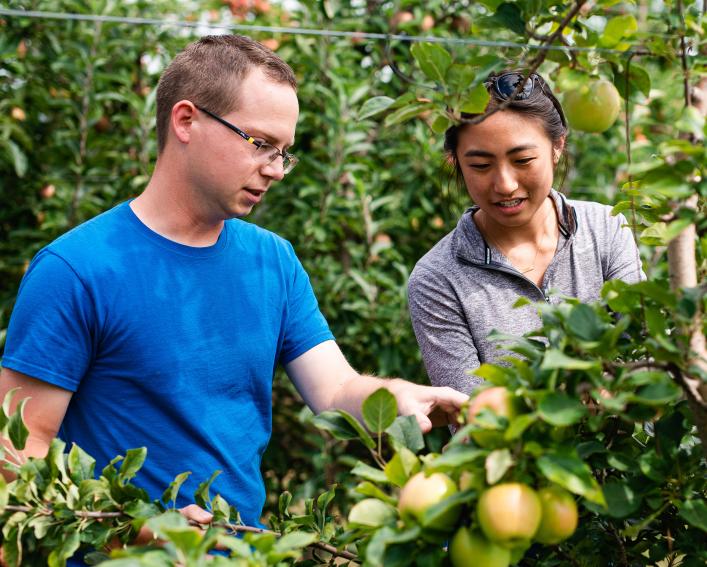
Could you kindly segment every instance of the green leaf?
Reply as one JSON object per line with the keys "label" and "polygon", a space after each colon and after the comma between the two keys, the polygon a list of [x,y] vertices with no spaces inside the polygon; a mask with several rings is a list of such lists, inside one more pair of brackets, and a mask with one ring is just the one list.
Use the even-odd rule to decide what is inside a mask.
{"label": "green leaf", "polygon": [[95,464],[96,462],[94,458],[89,455],[74,442],[68,456],[68,463],[69,475],[73,482],[77,484],[84,480],[92,479],[94,475]]}
{"label": "green leaf", "polygon": [[466,444],[451,447],[446,451],[440,455],[426,461],[426,471],[428,468],[441,471],[466,466],[486,456],[488,451],[484,449],[480,449],[470,445]]}
{"label": "green leaf", "polygon": [[634,34],[638,29],[638,25],[634,16],[629,14],[614,17],[608,21],[600,38],[599,42],[602,47],[613,48],[617,47],[621,40]]}
{"label": "green leaf", "polygon": [[430,79],[438,83],[443,83],[447,72],[452,63],[452,58],[448,51],[437,43],[422,42],[414,44],[411,48],[411,52],[424,74]]}
{"label": "green leaf", "polygon": [[5,147],[14,166],[15,172],[18,177],[22,178],[27,171],[28,165],[28,160],[26,155],[20,148],[20,147],[11,140],[4,139],[0,139],[0,144]]}
{"label": "green leaf", "polygon": [[387,484],[390,482],[384,471],[375,468],[360,461],[351,469],[351,474],[378,484]]}
{"label": "green leaf", "polygon": [[289,506],[292,501],[292,495],[289,491],[285,491],[281,493],[278,502],[278,506],[279,512],[281,516],[289,516]]}
{"label": "green leaf", "polygon": [[145,447],[128,449],[118,472],[118,479],[123,485],[133,478],[142,467],[145,461],[147,453],[147,449]]}
{"label": "green leaf", "polygon": [[651,83],[650,73],[643,67],[632,62],[629,69],[629,93],[626,92],[626,81],[625,72],[615,74],[613,78],[613,82],[620,94],[624,99],[628,98],[629,94],[639,90],[647,99],[650,95]]}
{"label": "green leaf", "polygon": [[587,341],[596,341],[600,339],[605,329],[605,324],[593,308],[586,304],[582,303],[573,307],[568,319],[568,325],[577,337]]}
{"label": "green leaf", "polygon": [[[420,528],[417,526],[404,530],[400,531],[384,525],[384,527],[376,531],[370,540],[366,549],[366,557],[364,567],[376,567],[385,565],[387,567],[391,566],[390,560],[386,561],[386,552],[388,548],[397,545],[413,542],[420,536]],[[406,564],[410,564],[409,560]]]}
{"label": "green leaf", "polygon": [[632,402],[650,406],[663,406],[679,400],[682,394],[681,388],[673,382],[667,380],[641,387],[634,395],[629,396],[628,400]]}
{"label": "green leaf", "polygon": [[395,103],[395,99],[385,96],[376,96],[365,101],[361,107],[358,114],[358,120],[363,120],[376,115],[388,109]]}
{"label": "green leaf", "polygon": [[633,491],[631,487],[624,481],[608,481],[603,488],[603,493],[608,507],[606,511],[607,515],[616,518],[626,518],[638,510],[641,504],[641,497]]}
{"label": "green leaf", "polygon": [[576,494],[584,497],[590,501],[605,507],[606,503],[601,489],[593,475],[588,465],[575,456],[556,454],[547,454],[539,457],[537,461],[537,465],[540,471],[548,480],[557,484]]}
{"label": "green leaf", "polygon": [[385,525],[393,524],[397,521],[398,515],[396,509],[390,505],[374,498],[369,498],[361,501],[354,505],[349,514],[348,521],[352,528],[356,528],[360,527],[367,528],[378,528]]}
{"label": "green leaf", "polygon": [[688,500],[679,506],[679,515],[692,526],[701,530],[707,533],[707,505],[704,500],[700,499],[698,500]]}
{"label": "green leaf", "polygon": [[397,486],[402,487],[412,475],[420,470],[420,464],[419,460],[412,451],[402,447],[386,465],[384,471],[386,476],[391,482]]}
{"label": "green leaf", "polygon": [[403,446],[416,453],[423,449],[425,445],[423,435],[416,418],[411,415],[406,416],[398,416],[395,420],[385,431],[394,439],[398,446],[396,449]]}
{"label": "green leaf", "polygon": [[460,109],[461,112],[469,114],[480,114],[484,112],[489,102],[490,96],[482,82],[465,94],[461,102]]}
{"label": "green leaf", "polygon": [[676,124],[679,131],[691,134],[698,138],[701,138],[704,132],[705,122],[705,117],[695,106],[689,106],[684,108]]}
{"label": "green leaf", "polygon": [[199,506],[206,509],[210,500],[210,487],[217,477],[221,474],[222,470],[217,470],[212,473],[209,479],[199,484],[196,490],[194,495],[195,503]]}
{"label": "green leaf", "polygon": [[373,449],[376,445],[374,441],[357,420],[350,414],[342,410],[327,410],[313,417],[312,422],[319,428],[330,432],[336,439],[345,440],[360,439],[368,448]]}
{"label": "green leaf", "polygon": [[434,530],[442,530],[451,528],[454,524],[454,517],[457,516],[462,506],[469,503],[478,496],[474,491],[469,490],[467,491],[457,492],[437,503],[425,510],[420,518],[420,523],[422,527]]}
{"label": "green leaf", "polygon": [[6,480],[2,474],[0,474],[0,515],[3,514],[8,503],[9,497],[9,492]]}
{"label": "green leaf", "polygon": [[452,92],[462,93],[470,87],[476,76],[474,70],[470,65],[455,63],[448,68],[445,79],[445,82]]}
{"label": "green leaf", "polygon": [[368,397],[362,404],[362,416],[366,425],[371,432],[380,433],[393,424],[397,415],[397,402],[395,397],[390,391],[385,388],[380,388]]}
{"label": "green leaf", "polygon": [[299,550],[317,541],[318,537],[316,533],[308,533],[300,531],[295,532],[291,532],[278,539],[273,547],[273,550],[278,553],[284,553],[290,551]]}
{"label": "green leaf", "polygon": [[538,413],[529,413],[525,414],[522,414],[514,418],[510,421],[509,425],[504,434],[504,439],[507,441],[511,441],[520,437],[527,428],[537,421],[538,417]]}
{"label": "green leaf", "polygon": [[329,490],[319,495],[316,501],[317,508],[321,511],[324,512],[335,497],[336,493],[336,484],[334,484]]}
{"label": "green leaf", "polygon": [[508,384],[510,378],[512,378],[514,374],[512,369],[498,364],[490,363],[483,363],[476,369],[467,373],[478,376],[482,378],[486,381],[497,386],[504,386]]}
{"label": "green leaf", "polygon": [[513,457],[508,449],[499,449],[491,452],[487,457],[485,462],[486,478],[488,484],[492,485],[499,481],[513,465],[514,463]]}
{"label": "green leaf", "polygon": [[431,103],[423,102],[418,102],[400,108],[391,114],[387,116],[384,122],[384,127],[389,127],[394,125],[403,123],[417,116],[423,112],[435,108]]}
{"label": "green leaf", "polygon": [[24,398],[19,403],[15,409],[14,413],[10,416],[7,427],[8,427],[8,436],[14,448],[18,450],[23,450],[25,447],[27,439],[29,435],[29,431],[25,425],[23,417],[24,407],[29,398]]}
{"label": "green leaf", "polygon": [[450,119],[445,115],[447,114],[439,113],[433,119],[430,127],[434,133],[438,134],[442,134],[449,128],[452,123]]}
{"label": "green leaf", "polygon": [[568,426],[577,423],[587,415],[587,409],[579,400],[568,397],[565,393],[553,392],[544,397],[540,402],[538,406],[538,413],[543,420],[553,425],[560,427]]}
{"label": "green leaf", "polygon": [[164,492],[161,498],[163,503],[167,504],[171,502],[173,506],[176,506],[176,502],[180,489],[183,484],[191,474],[191,471],[186,471],[176,476],[175,478]]}
{"label": "green leaf", "polygon": [[58,547],[54,548],[49,555],[47,559],[47,563],[48,567],[64,567],[66,564],[66,560],[74,555],[80,544],[80,540],[78,531],[72,531],[69,533],[64,532],[58,543]]}
{"label": "green leaf", "polygon": [[376,498],[385,502],[389,504],[396,504],[396,499],[391,496],[387,494],[374,484],[370,482],[366,481],[358,484],[355,489],[356,492],[365,496]]}
{"label": "green leaf", "polygon": [[508,29],[521,36],[525,36],[525,22],[522,16],[520,9],[517,4],[505,2],[498,6],[494,15],[488,19],[500,26]]}
{"label": "green leaf", "polygon": [[559,350],[550,348],[546,351],[540,368],[543,370],[562,369],[569,370],[584,370],[599,369],[600,365],[599,362],[582,360],[570,357]]}

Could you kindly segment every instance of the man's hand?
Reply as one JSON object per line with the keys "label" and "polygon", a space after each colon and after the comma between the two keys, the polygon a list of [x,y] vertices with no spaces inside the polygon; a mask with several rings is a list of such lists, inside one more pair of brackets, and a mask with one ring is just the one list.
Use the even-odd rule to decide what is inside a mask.
{"label": "man's hand", "polygon": [[[178,510],[197,530],[199,526],[210,524],[213,518],[212,514],[195,504],[191,504]],[[138,533],[134,540],[129,544],[136,546],[147,545],[151,543],[161,543],[155,534],[147,526],[143,526]],[[120,541],[116,537],[107,547],[108,551],[121,547]]]}
{"label": "man's hand", "polygon": [[396,398],[400,415],[414,415],[423,433],[427,433],[434,427],[457,424],[457,417],[462,406],[470,397],[449,387],[434,387],[415,384],[402,379],[385,380],[385,386]]}

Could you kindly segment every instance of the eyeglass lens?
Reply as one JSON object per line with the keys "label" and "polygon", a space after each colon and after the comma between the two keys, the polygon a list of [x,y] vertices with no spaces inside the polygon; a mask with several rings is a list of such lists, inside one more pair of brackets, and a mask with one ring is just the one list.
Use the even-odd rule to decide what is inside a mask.
{"label": "eyeglass lens", "polygon": [[[499,94],[505,98],[510,97],[514,92],[519,82],[523,79],[522,75],[515,73],[510,73],[501,76],[496,79],[496,87]],[[518,100],[523,100],[529,97],[533,90],[533,79],[528,77],[521,91],[514,97]]]}

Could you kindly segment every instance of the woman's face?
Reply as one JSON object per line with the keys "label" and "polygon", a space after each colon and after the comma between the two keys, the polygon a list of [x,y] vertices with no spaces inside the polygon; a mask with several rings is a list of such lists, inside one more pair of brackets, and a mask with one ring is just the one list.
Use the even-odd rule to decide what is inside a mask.
{"label": "woman's face", "polygon": [[523,227],[536,219],[536,213],[545,202],[553,184],[553,171],[562,150],[562,144],[554,147],[539,121],[514,112],[505,110],[494,113],[481,123],[462,127],[458,135],[457,157],[469,196],[484,213],[484,222],[505,227]]}

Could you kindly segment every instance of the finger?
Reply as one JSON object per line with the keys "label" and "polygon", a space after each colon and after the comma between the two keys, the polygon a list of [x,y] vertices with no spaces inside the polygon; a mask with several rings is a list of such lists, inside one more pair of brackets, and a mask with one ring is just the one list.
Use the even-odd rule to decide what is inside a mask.
{"label": "finger", "polygon": [[436,392],[435,401],[437,406],[444,408],[446,410],[454,409],[458,410],[469,400],[469,396],[450,387],[440,387],[435,388]]}
{"label": "finger", "polygon": [[207,524],[211,523],[213,516],[212,514],[200,507],[195,504],[191,504],[180,509],[179,508],[179,512],[189,520],[193,521],[200,524]]}
{"label": "finger", "polygon": [[429,418],[424,414],[419,412],[414,414],[419,426],[423,433],[427,433],[432,430],[433,425]]}

